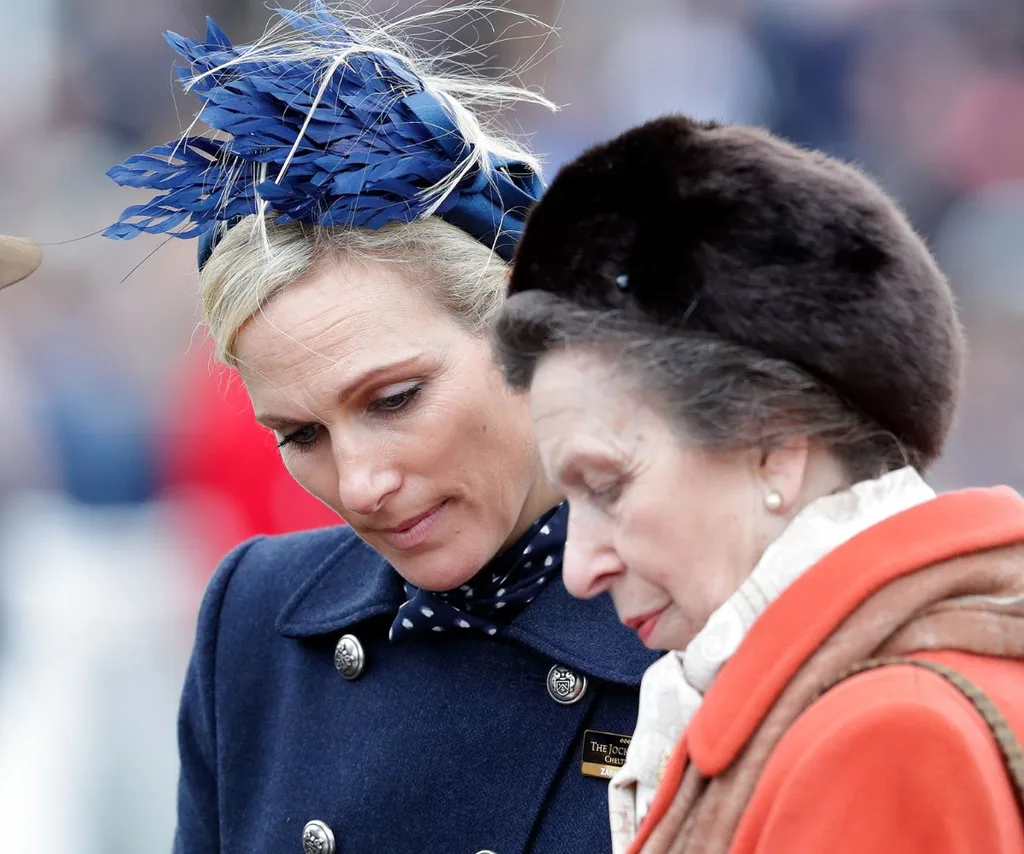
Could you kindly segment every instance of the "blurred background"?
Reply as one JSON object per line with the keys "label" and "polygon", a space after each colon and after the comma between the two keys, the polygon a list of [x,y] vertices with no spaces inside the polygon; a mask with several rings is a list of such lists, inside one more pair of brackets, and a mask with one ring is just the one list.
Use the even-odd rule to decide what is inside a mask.
{"label": "blurred background", "polygon": [[[258,37],[271,14],[256,0],[0,0],[0,77],[8,81],[0,107],[0,233],[28,234],[46,245],[44,265],[32,279],[0,294],[0,816],[0,850],[19,854],[58,842],[62,854],[115,854],[169,850],[174,818],[176,705],[201,592],[220,556],[247,536],[333,524],[331,515],[289,482],[270,437],[253,423],[243,390],[230,373],[213,366],[195,305],[194,244],[157,238],[116,244],[95,235],[138,197],[109,183],[103,171],[129,154],[175,137],[196,107],[170,84],[171,54],[159,36],[165,29],[198,36],[208,13],[238,42]],[[1024,1],[1015,0],[517,0],[508,4],[558,26],[558,38],[511,39],[479,56],[486,66],[533,65],[523,78],[564,107],[556,116],[524,108],[513,118],[553,170],[581,148],[664,111],[753,123],[859,163],[897,197],[952,277],[972,345],[966,401],[949,453],[931,478],[939,488],[1003,482],[1024,490],[1024,380]],[[368,3],[388,17],[436,3]],[[449,39],[467,38],[452,21]]]}

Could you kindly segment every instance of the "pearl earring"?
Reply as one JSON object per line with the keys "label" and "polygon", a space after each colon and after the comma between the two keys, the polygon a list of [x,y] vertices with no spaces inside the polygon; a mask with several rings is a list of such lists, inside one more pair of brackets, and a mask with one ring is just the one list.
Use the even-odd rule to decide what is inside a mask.
{"label": "pearl earring", "polygon": [[783,497],[779,491],[772,489],[765,495],[764,502],[767,509],[772,512],[777,512],[782,508],[783,502]]}

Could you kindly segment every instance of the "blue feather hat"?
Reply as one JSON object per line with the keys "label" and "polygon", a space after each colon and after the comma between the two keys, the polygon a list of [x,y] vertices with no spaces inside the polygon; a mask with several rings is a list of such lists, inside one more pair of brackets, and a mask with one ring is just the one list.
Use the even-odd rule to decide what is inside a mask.
{"label": "blue feather hat", "polygon": [[[510,260],[528,209],[544,189],[536,162],[514,149],[495,151],[462,130],[476,122],[454,99],[419,75],[400,53],[364,43],[318,0],[307,14],[278,9],[284,24],[315,50],[300,50],[285,43],[271,50],[263,46],[234,46],[211,19],[203,43],[168,32],[164,38],[187,65],[176,69],[179,82],[203,102],[199,118],[223,136],[186,135],[129,158],[106,173],[119,185],[158,191],[149,202],[128,207],[104,235],[114,239],[129,239],[143,233],[164,233],[180,238],[200,238],[199,267],[203,266],[221,235],[242,217],[259,213],[275,224],[293,222],[374,229],[437,214]],[[515,96],[545,103],[540,97],[515,89]]]}

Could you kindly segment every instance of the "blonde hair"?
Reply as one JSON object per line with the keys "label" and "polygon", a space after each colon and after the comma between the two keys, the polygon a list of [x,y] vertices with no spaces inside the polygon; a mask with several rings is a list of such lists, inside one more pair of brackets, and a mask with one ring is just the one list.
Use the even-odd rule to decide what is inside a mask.
{"label": "blonde hair", "polygon": [[[414,12],[393,22],[369,18],[364,10],[335,10],[358,42],[341,47],[281,21],[238,57],[193,77],[186,87],[253,59],[315,62],[323,68],[322,83],[309,108],[310,115],[318,107],[332,76],[356,54],[376,54],[400,60],[422,79],[425,88],[447,107],[466,143],[465,153],[444,178],[419,192],[427,207],[423,218],[408,224],[392,224],[376,231],[354,228],[272,223],[275,217],[266,201],[257,196],[257,213],[230,227],[200,272],[199,288],[204,314],[221,361],[235,365],[234,341],[242,325],[280,291],[299,278],[317,272],[329,258],[346,253],[402,265],[414,272],[409,282],[421,280],[430,285],[438,301],[471,330],[480,330],[490,319],[503,300],[507,266],[489,247],[433,215],[469,172],[477,168],[490,177],[493,157],[515,159],[540,173],[540,162],[526,147],[498,131],[500,113],[512,103],[529,102],[557,110],[552,102],[517,82],[525,66],[507,72],[495,79],[479,75],[462,56],[478,56],[481,47],[462,43],[462,50],[433,56],[413,49],[412,44],[424,33],[439,32],[442,24],[478,12],[499,42],[517,24],[540,25],[536,18],[496,4],[472,1],[424,12]],[[495,26],[492,12],[508,16],[513,23],[500,32]],[[289,169],[290,155],[277,175],[256,176],[280,181]],[[315,22],[318,4],[312,4],[302,15]],[[304,126],[293,143],[292,154],[298,152],[305,130]]]}
{"label": "blonde hair", "polygon": [[237,363],[233,348],[241,327],[279,293],[299,279],[319,272],[330,260],[342,255],[394,264],[400,268],[410,286],[425,286],[437,303],[475,335],[486,330],[504,300],[508,265],[486,246],[437,216],[407,224],[395,223],[377,230],[292,224],[263,228],[260,216],[248,216],[227,232],[199,275],[200,297],[204,314],[219,360],[234,367]]}

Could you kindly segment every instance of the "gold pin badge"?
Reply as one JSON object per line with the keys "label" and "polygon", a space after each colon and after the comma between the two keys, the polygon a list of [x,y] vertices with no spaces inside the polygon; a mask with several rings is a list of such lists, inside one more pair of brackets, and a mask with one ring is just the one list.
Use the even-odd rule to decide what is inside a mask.
{"label": "gold pin badge", "polygon": [[587,730],[584,735],[581,770],[584,775],[610,780],[616,772],[625,762],[627,750],[631,741],[630,736],[599,731]]}

